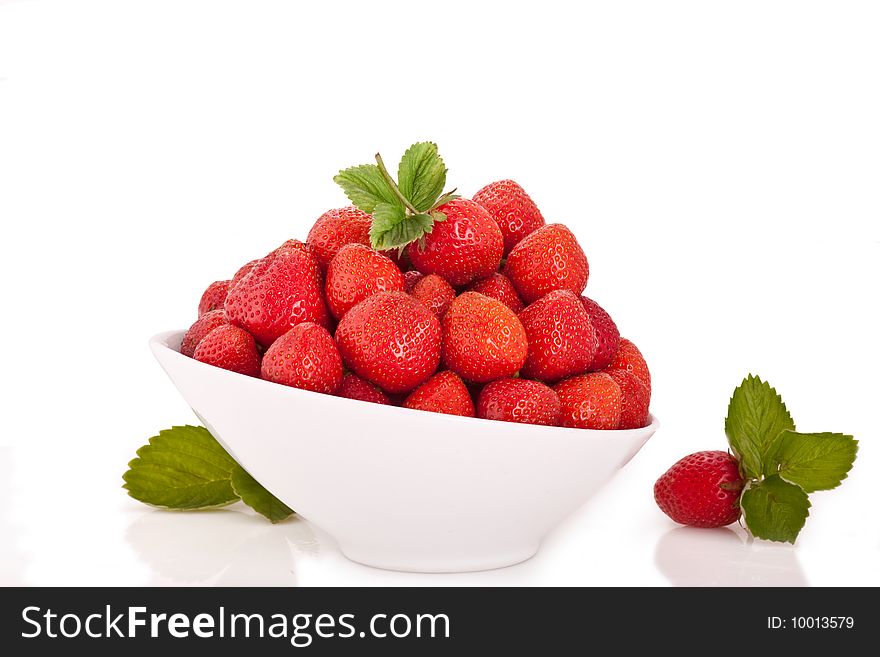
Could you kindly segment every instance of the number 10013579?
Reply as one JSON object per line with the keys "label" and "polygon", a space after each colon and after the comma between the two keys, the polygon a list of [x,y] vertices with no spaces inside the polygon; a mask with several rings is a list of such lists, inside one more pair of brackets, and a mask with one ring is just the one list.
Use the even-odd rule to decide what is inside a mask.
{"label": "number 10013579", "polygon": [[853,629],[855,624],[854,618],[850,616],[797,616],[787,617],[771,616],[767,618],[767,625],[768,629],[787,629],[806,630],[815,629],[824,630],[847,629]]}

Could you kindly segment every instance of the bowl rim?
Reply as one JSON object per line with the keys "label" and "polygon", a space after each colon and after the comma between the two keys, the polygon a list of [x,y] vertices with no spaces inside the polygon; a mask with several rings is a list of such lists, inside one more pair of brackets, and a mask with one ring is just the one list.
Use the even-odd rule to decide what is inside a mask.
{"label": "bowl rim", "polygon": [[[158,333],[149,338],[149,346],[155,352],[160,349],[169,352],[172,358],[185,359],[188,363],[197,367],[210,368],[215,375],[237,377],[248,385],[271,386],[277,391],[282,390],[292,398],[303,398],[307,401],[317,395],[323,398],[340,399],[367,407],[378,413],[390,413],[389,417],[396,415],[400,412],[424,415],[425,411],[397,406],[371,403],[366,401],[349,399],[283,385],[216,367],[185,356],[170,343],[180,342],[186,332],[183,328]],[[649,436],[654,434],[661,424],[653,413],[649,413],[649,423],[643,427],[632,429],[601,430],[507,422],[482,418],[433,413],[434,420],[451,424],[468,423],[489,423],[496,428],[500,425],[513,432],[525,431],[534,432],[538,430],[558,439],[576,437],[582,439],[586,437],[604,437],[639,438],[649,431]]]}

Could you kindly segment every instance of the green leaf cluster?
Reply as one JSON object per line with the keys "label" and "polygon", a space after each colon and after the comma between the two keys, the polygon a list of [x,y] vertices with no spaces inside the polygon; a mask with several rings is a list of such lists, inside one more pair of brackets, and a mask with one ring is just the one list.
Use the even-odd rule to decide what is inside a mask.
{"label": "green leaf cluster", "polygon": [[725,429],[732,452],[739,459],[741,472],[746,482],[740,501],[745,525],[754,536],[769,540],[793,543],[806,522],[810,506],[808,493],[836,488],[846,478],[854,463],[859,444],[852,436],[835,433],[801,433],[796,431],[794,422],[779,394],[766,382],[750,374],[734,392],[729,404]]}
{"label": "green leaf cluster", "polygon": [[357,165],[341,171],[333,178],[354,205],[363,211],[372,215],[370,237],[372,248],[379,250],[402,249],[411,242],[421,241],[432,231],[434,223],[445,220],[446,216],[437,210],[442,204],[459,197],[453,192],[443,193],[446,183],[447,169],[440,155],[436,144],[431,142],[419,142],[409,147],[400,160],[396,182],[387,169],[380,154],[376,154],[376,164]]}
{"label": "green leaf cluster", "polygon": [[240,500],[275,524],[295,513],[264,488],[236,462],[204,427],[192,426],[174,426],[149,439],[148,443],[137,450],[137,457],[128,463],[128,470],[123,474],[124,486],[131,497],[149,505],[169,509],[193,510],[221,507]]}

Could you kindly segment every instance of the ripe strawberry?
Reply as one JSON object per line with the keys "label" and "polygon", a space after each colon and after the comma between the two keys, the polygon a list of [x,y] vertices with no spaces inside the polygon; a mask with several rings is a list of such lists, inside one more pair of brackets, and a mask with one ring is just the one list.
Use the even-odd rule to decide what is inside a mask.
{"label": "ripe strawberry", "polygon": [[223,309],[219,309],[205,313],[198,318],[187,331],[184,336],[181,344],[180,351],[185,356],[192,357],[200,341],[209,333],[217,327],[229,323]]}
{"label": "ripe strawberry", "polygon": [[469,291],[477,292],[485,296],[499,300],[510,308],[515,314],[519,314],[524,308],[524,304],[509,279],[501,273],[496,272],[485,278],[479,280],[475,282],[468,287]]}
{"label": "ripe strawberry", "polygon": [[620,338],[619,347],[614,357],[608,367],[609,370],[614,369],[620,369],[629,371],[641,380],[646,386],[650,395],[651,387],[651,376],[646,361],[637,347],[630,341],[624,338]]}
{"label": "ripe strawberry", "polygon": [[737,521],[740,515],[739,497],[744,484],[739,471],[738,461],[725,451],[701,451],[682,458],[657,480],[654,486],[654,498],[660,509],[675,522],[693,527],[710,528],[722,527]]}
{"label": "ripe strawberry", "polygon": [[249,333],[235,326],[228,324],[223,324],[213,329],[199,342],[193,357],[197,360],[221,368],[249,376],[259,376],[260,370],[260,358],[255,341]]}
{"label": "ripe strawberry", "polygon": [[597,303],[591,299],[582,295],[581,301],[590,318],[596,333],[596,349],[591,367],[592,370],[601,370],[607,368],[619,348],[620,336],[616,325],[608,313]]}
{"label": "ripe strawberry", "polygon": [[536,230],[517,244],[508,256],[504,270],[525,303],[532,303],[552,290],[567,289],[578,295],[582,293],[587,283],[589,272],[589,268],[586,256],[574,236],[568,228],[560,224],[550,224]]}
{"label": "ripe strawberry", "polygon": [[561,425],[566,427],[607,430],[617,429],[620,423],[622,394],[618,385],[607,373],[595,372],[564,380],[553,387],[559,397],[561,405]]}
{"label": "ripe strawberry", "polygon": [[400,270],[402,272],[406,269],[410,269],[411,265],[406,257],[400,253],[399,249],[394,248],[394,249],[383,250],[379,251],[383,255],[389,258]]}
{"label": "ripe strawberry", "polygon": [[634,429],[643,427],[648,424],[650,393],[647,387],[631,372],[624,370],[607,370],[606,373],[619,385],[621,392],[621,414],[618,429]]}
{"label": "ripe strawberry", "polygon": [[290,239],[287,240],[273,251],[273,253],[286,250],[295,250],[310,254],[310,255],[315,256],[313,249],[307,244],[297,239]]}
{"label": "ripe strawberry", "polygon": [[[309,246],[297,239],[289,239],[269,253],[269,256],[280,250],[292,249],[296,250],[300,250],[314,255]],[[261,262],[264,258],[257,258],[242,265],[236,272],[230,281],[229,289],[233,287],[256,265]]]}
{"label": "ripe strawberry", "polygon": [[[268,255],[276,255],[284,251],[298,251],[308,255],[317,260],[313,250],[310,246],[297,239],[289,239]],[[324,269],[320,267],[314,268],[314,277],[319,287],[323,290],[324,284]]]}
{"label": "ripe strawberry", "polygon": [[320,283],[320,271],[316,259],[303,248],[290,248],[286,243],[255,264],[248,273],[231,288],[226,300],[225,309],[230,322],[249,331],[262,346],[267,347],[292,327],[302,322],[313,322],[326,326],[330,323]]}
{"label": "ripe strawberry", "polygon": [[359,244],[349,244],[342,247],[327,267],[326,286],[327,303],[334,316],[339,319],[355,305],[372,294],[384,291],[403,291],[405,286],[404,277],[398,268],[390,259],[366,246]]}
{"label": "ripe strawberry", "polygon": [[229,283],[229,290],[236,286],[238,282],[248,274],[254,266],[263,259],[256,259],[247,263],[239,268]]}
{"label": "ripe strawberry", "polygon": [[333,258],[343,246],[353,243],[369,246],[370,242],[369,233],[372,219],[370,215],[352,206],[330,210],[319,217],[309,232],[306,242],[312,250],[322,269],[326,270]]}
{"label": "ripe strawberry", "polygon": [[595,330],[590,319],[579,298],[569,290],[555,290],[528,306],[519,316],[528,337],[528,357],[522,369],[523,376],[549,382],[584,373],[590,369],[596,348]]}
{"label": "ripe strawberry", "polygon": [[504,238],[504,254],[508,254],[516,244],[529,234],[544,225],[545,221],[538,207],[521,186],[512,180],[502,180],[488,185],[479,190],[473,197],[473,201],[484,207],[497,222]]}
{"label": "ripe strawberry", "polygon": [[405,288],[405,292],[411,293],[416,284],[423,278],[424,278],[424,274],[416,270],[411,270],[404,272]]}
{"label": "ripe strawberry", "polygon": [[428,309],[411,296],[403,292],[380,292],[369,297],[345,314],[336,329],[336,339],[345,364],[359,376],[368,380],[390,393],[409,392],[429,378],[435,371],[440,360],[441,334],[440,322]]}
{"label": "ripe strawberry", "polygon": [[524,328],[515,314],[501,302],[474,292],[465,292],[453,300],[443,319],[443,364],[468,381],[480,383],[511,376],[523,366],[528,352],[528,345]]}
{"label": "ripe strawberry", "polygon": [[227,280],[217,281],[210,284],[201,297],[198,307],[198,315],[201,316],[206,313],[218,309],[223,309],[226,297],[229,287],[231,281]]}
{"label": "ripe strawberry", "polygon": [[480,205],[465,199],[455,199],[436,209],[447,216],[445,221],[435,222],[431,233],[425,236],[423,250],[419,242],[413,242],[406,248],[413,266],[424,274],[435,273],[444,277],[452,286],[463,286],[477,279],[487,276],[498,269],[503,252],[503,237],[497,223]]}
{"label": "ripe strawberry", "polygon": [[412,289],[411,294],[439,318],[442,319],[445,313],[456,296],[455,291],[444,278],[435,274],[429,274],[418,281]]}
{"label": "ripe strawberry", "polygon": [[385,405],[391,405],[391,400],[378,387],[350,372],[345,374],[340,385],[335,394],[340,397]]}
{"label": "ripe strawberry", "polygon": [[561,408],[559,397],[552,389],[537,381],[515,378],[497,380],[487,384],[478,395],[477,414],[479,418],[511,422],[553,426],[557,426],[560,420]]}
{"label": "ripe strawberry", "polygon": [[473,402],[465,385],[459,377],[453,372],[446,370],[436,374],[413,391],[404,401],[403,406],[407,408],[446,414],[473,417],[474,413]]}
{"label": "ripe strawberry", "polygon": [[335,392],[341,383],[343,375],[342,362],[337,346],[326,328],[311,322],[304,322],[296,325],[276,340],[266,352],[262,362],[261,373],[262,379],[289,386],[321,393],[331,394]]}

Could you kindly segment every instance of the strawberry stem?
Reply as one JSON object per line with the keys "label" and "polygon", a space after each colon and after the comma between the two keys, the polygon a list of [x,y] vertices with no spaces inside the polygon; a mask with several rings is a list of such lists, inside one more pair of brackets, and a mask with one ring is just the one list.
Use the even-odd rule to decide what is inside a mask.
{"label": "strawberry stem", "polygon": [[420,214],[416,209],[402,193],[394,180],[388,171],[382,159],[381,155],[378,152],[375,157],[379,171],[395,195],[412,214]]}

